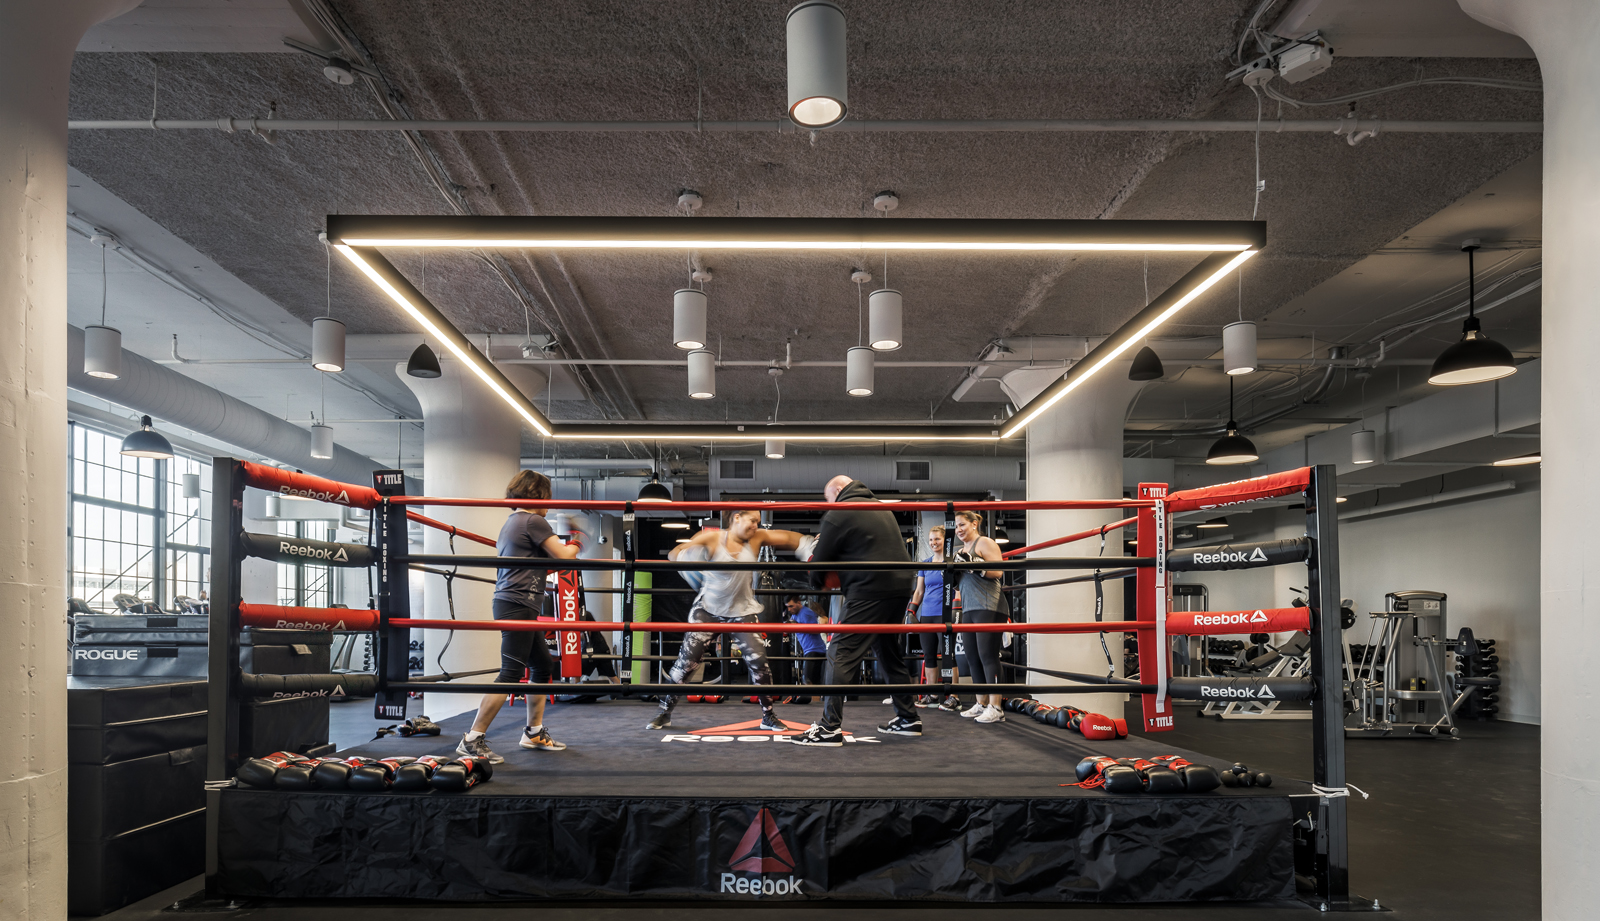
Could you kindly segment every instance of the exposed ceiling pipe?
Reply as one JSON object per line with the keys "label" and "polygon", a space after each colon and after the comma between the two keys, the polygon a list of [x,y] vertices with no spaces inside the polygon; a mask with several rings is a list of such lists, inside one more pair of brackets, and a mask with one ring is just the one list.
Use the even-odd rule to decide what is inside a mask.
{"label": "exposed ceiling pipe", "polygon": [[[847,121],[835,131],[950,133],[985,132],[1208,132],[1325,133],[1343,136],[1359,131],[1394,133],[1543,133],[1542,121],[1312,119],[1261,121],[1246,119],[1150,119],[932,119]],[[220,130],[226,132],[340,131],[582,133],[759,133],[810,134],[787,119],[746,121],[578,121],[375,119],[290,119],[218,118],[186,120],[168,119],[69,120],[68,130]]]}
{"label": "exposed ceiling pipe", "polygon": [[[1304,406],[1316,404],[1328,391],[1339,365],[1330,363],[1325,369],[1323,376],[1311,392],[1288,405],[1264,412],[1240,421],[1237,430],[1244,432],[1252,432],[1259,427],[1291,414]],[[1196,430],[1125,430],[1125,438],[1137,440],[1147,440],[1153,437],[1200,437],[1215,438],[1226,434],[1228,427],[1224,424]],[[1330,359],[1336,360],[1344,358],[1345,346],[1334,346],[1329,349]]]}
{"label": "exposed ceiling pipe", "polygon": [[171,424],[187,428],[234,447],[318,475],[345,482],[369,483],[372,470],[384,465],[336,444],[332,459],[312,459],[310,432],[126,349],[122,351],[123,375],[117,380],[93,378],[82,371],[84,336],[82,329],[68,325],[68,387]]}

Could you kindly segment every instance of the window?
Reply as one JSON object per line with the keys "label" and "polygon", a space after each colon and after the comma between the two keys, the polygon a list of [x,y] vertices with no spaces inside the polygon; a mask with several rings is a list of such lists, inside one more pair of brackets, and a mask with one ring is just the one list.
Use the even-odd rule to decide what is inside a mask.
{"label": "window", "polygon": [[[277,564],[278,604],[286,606],[326,607],[343,599],[335,589],[337,584],[330,567],[302,562],[281,563]],[[337,540],[337,533],[331,522],[311,520],[303,521],[283,520],[278,523],[279,536],[331,541]]]}
{"label": "window", "polygon": [[719,471],[721,479],[754,479],[754,460],[731,460],[725,459],[720,461]]}
{"label": "window", "polygon": [[931,479],[931,466],[929,461],[896,461],[896,481],[927,481]]}
{"label": "window", "polygon": [[[69,426],[69,483],[70,517],[68,541],[69,594],[100,610],[116,610],[116,595],[128,595],[166,610],[177,610],[174,600],[181,596],[204,600],[208,581],[206,562],[209,551],[209,465],[187,457],[162,460],[121,456],[120,439],[75,423]],[[198,474],[202,494],[197,498],[183,497],[183,474]]]}

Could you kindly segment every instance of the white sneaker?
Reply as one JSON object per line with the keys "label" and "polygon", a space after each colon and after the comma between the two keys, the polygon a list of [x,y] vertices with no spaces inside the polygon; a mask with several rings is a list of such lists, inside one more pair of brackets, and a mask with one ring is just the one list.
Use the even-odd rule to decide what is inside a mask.
{"label": "white sneaker", "polygon": [[893,705],[893,696],[884,698],[882,703],[885,705]]}
{"label": "white sneaker", "polygon": [[979,717],[989,709],[986,705],[979,703],[975,703],[972,707],[960,712],[959,715],[964,718],[975,718]]}
{"label": "white sneaker", "polygon": [[1004,721],[1005,718],[1003,712],[999,707],[989,706],[981,713],[975,716],[974,721],[978,723],[990,723]]}

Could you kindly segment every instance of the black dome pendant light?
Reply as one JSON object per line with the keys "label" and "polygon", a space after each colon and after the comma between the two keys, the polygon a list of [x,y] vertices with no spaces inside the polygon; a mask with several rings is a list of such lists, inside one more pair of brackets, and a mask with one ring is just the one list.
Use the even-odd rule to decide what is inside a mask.
{"label": "black dome pendant light", "polygon": [[1433,365],[1428,378],[1430,384],[1449,386],[1491,381],[1516,373],[1513,356],[1507,347],[1486,337],[1481,331],[1481,325],[1475,314],[1475,285],[1474,254],[1479,245],[1474,239],[1461,247],[1469,256],[1469,315],[1464,322],[1462,339],[1440,354]]}
{"label": "black dome pendant light", "polygon": [[1234,378],[1230,375],[1229,418],[1225,435],[1214,443],[1207,454],[1206,461],[1207,465],[1234,465],[1251,463],[1259,460],[1259,455],[1253,443],[1247,438],[1238,434],[1238,425],[1234,418]]}
{"label": "black dome pendant light", "polygon": [[1141,382],[1159,379],[1164,375],[1164,368],[1159,357],[1151,347],[1147,345],[1140,349],[1134,358],[1128,376],[1129,380]]}
{"label": "black dome pendant light", "polygon": [[424,342],[415,349],[408,360],[406,370],[407,376],[426,379],[435,379],[442,376],[442,372],[437,356],[431,348]]}

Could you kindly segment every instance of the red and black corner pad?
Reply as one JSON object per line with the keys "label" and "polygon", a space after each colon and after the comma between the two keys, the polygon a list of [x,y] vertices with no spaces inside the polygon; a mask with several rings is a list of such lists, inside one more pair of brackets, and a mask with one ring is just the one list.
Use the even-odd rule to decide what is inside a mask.
{"label": "red and black corner pad", "polygon": [[375,629],[378,622],[378,611],[369,609],[319,608],[240,603],[239,608],[241,626],[283,629],[362,631]]}
{"label": "red and black corner pad", "polygon": [[240,466],[248,486],[284,495],[310,499],[356,508],[370,509],[376,507],[380,501],[377,491],[373,488],[340,482],[308,474],[271,467],[242,460]]}
{"label": "red and black corner pad", "polygon": [[1168,499],[1167,510],[1172,513],[1195,510],[1220,508],[1250,501],[1303,493],[1310,485],[1311,467],[1304,467],[1217,485],[1175,492]]}

